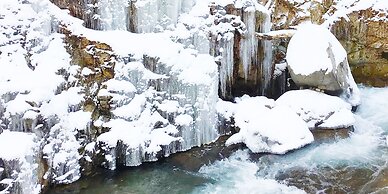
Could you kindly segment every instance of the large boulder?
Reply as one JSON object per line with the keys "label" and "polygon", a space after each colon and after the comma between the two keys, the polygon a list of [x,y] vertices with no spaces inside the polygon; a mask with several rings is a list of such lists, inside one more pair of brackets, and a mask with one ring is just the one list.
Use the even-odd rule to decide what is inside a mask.
{"label": "large boulder", "polygon": [[351,73],[347,59],[347,53],[340,43],[331,32],[322,26],[311,24],[306,24],[300,26],[295,34],[291,39],[287,49],[287,54],[286,58],[290,74],[293,81],[300,87],[308,87],[317,88],[332,93],[342,94],[353,106],[359,105],[359,91],[355,83]]}

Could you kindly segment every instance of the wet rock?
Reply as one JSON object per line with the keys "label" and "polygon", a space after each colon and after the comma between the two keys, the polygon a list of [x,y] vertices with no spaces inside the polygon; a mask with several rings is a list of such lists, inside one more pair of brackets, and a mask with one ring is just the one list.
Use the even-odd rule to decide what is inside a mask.
{"label": "wet rock", "polygon": [[379,170],[374,178],[365,186],[363,188],[361,191],[361,192],[370,193],[386,193],[388,190],[387,186],[388,184],[388,168],[385,166],[383,169]]}
{"label": "wet rock", "polygon": [[[302,167],[296,167],[290,168],[284,171],[279,173],[276,177],[276,179],[282,181],[286,181],[288,185],[295,186],[302,189],[308,193],[318,193],[321,191],[325,191],[325,193],[359,193],[362,189],[365,184],[370,180],[373,175],[373,171],[369,169],[363,168],[349,167],[337,167],[333,168],[328,166],[326,167],[320,167],[316,169],[310,169]],[[356,178],[347,178],[349,177],[358,177]]]}
{"label": "wet rock", "polygon": [[353,130],[352,126],[348,128],[334,129],[315,129],[311,130],[312,133],[314,137],[314,141],[317,142],[324,142],[342,139],[348,138]]}
{"label": "wet rock", "polygon": [[166,161],[177,167],[190,171],[197,172],[203,165],[207,165],[212,163],[218,160],[221,160],[228,157],[237,150],[241,149],[246,147],[241,144],[237,144],[230,146],[226,147],[225,144],[226,140],[231,136],[221,136],[215,142],[205,145],[198,147],[192,148],[191,150],[184,152],[171,155]]}

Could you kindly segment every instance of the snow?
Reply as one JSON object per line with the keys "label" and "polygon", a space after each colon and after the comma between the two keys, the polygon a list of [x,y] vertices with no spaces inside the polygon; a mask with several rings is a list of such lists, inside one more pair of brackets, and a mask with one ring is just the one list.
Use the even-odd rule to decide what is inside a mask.
{"label": "snow", "polygon": [[[235,118],[237,127],[240,127],[240,132],[231,136],[227,141],[226,145],[236,144],[242,142],[253,152],[258,153],[266,153],[283,154],[290,150],[296,149],[304,146],[314,141],[314,139],[305,122],[288,107],[277,106],[271,109],[263,109],[259,111],[255,110],[244,110],[248,112],[243,115],[249,114],[254,115],[250,118],[244,117],[244,121],[241,121],[242,117],[238,117],[238,111]],[[283,118],[281,122],[279,122],[279,118]]]}
{"label": "snow", "polygon": [[95,73],[90,69],[86,67],[84,67],[81,72],[81,74],[85,76],[89,76],[90,75]]}
{"label": "snow", "polygon": [[105,83],[105,84],[110,92],[127,93],[132,93],[137,91],[135,87],[132,83],[122,80],[111,79],[106,82]]}
{"label": "snow", "polygon": [[358,87],[355,82],[351,73],[351,71],[347,61],[347,53],[340,43],[330,31],[323,26],[312,24],[304,24],[299,26],[297,31],[290,41],[287,50],[287,54],[286,58],[289,70],[292,78],[295,83],[300,86],[309,86],[319,88],[330,91],[338,91],[342,92],[342,98],[349,102],[352,106],[356,106],[360,104],[360,96]]}
{"label": "snow", "polygon": [[[366,1],[346,0],[336,0],[333,7],[334,13],[327,12],[324,16],[325,21],[323,24],[324,26],[329,27],[342,18],[346,19],[344,20],[349,20],[348,15],[353,12],[357,12],[361,10],[365,10],[371,8],[379,12],[383,13],[387,13],[388,11],[388,6],[385,0],[370,0]],[[378,16],[374,18],[370,18],[373,20],[382,21],[388,22],[388,18],[386,16],[384,17]]]}
{"label": "snow", "polygon": [[219,115],[227,120],[233,118],[235,126],[239,128],[239,132],[233,135],[227,140],[226,145],[244,143],[252,152],[261,153],[267,153],[283,154],[290,150],[296,149],[304,146],[314,141],[314,139],[310,130],[318,128],[325,129],[334,129],[352,127],[356,121],[355,116],[351,111],[352,106],[339,97],[329,95],[311,90],[296,90],[286,92],[275,101],[262,96],[254,97],[245,96],[235,99],[235,103],[219,100],[217,104],[217,110]]}
{"label": "snow", "polygon": [[[97,142],[90,142],[84,149],[92,152],[97,145],[104,144],[106,162],[113,168],[116,163],[116,149],[119,141],[123,144],[125,159],[125,166],[138,165],[142,162],[156,160],[156,154],[161,152],[164,156],[215,140],[218,136],[216,110],[227,118],[234,117],[241,131],[230,139],[229,143],[245,142],[253,151],[280,153],[303,146],[311,141],[311,137],[300,119],[285,106],[279,106],[271,99],[244,96],[236,99],[236,104],[218,101],[218,69],[213,56],[209,55],[209,32],[236,30],[226,23],[219,26],[212,26],[214,19],[208,12],[209,1],[182,0],[166,1],[141,0],[134,2],[137,7],[137,21],[143,21],[137,30],[139,32],[161,32],[157,33],[138,34],[127,32],[127,0],[101,0],[96,18],[101,18],[101,32],[85,28],[81,21],[70,16],[67,10],[61,10],[47,0],[16,1],[12,0],[0,0],[0,31],[4,32],[0,36],[0,95],[4,96],[0,102],[0,107],[5,110],[4,119],[23,123],[22,119],[36,119],[40,117],[46,123],[31,127],[42,137],[43,144],[39,146],[34,143],[35,135],[6,130],[0,134],[0,157],[4,159],[19,159],[32,154],[32,150],[41,149],[49,165],[49,172],[44,176],[50,178],[53,183],[69,184],[80,178],[79,150],[85,142],[79,134],[89,131],[93,113],[81,111],[86,93],[96,91],[97,85],[86,88],[79,81],[79,76],[89,76],[95,73],[96,69],[71,65],[71,58],[67,51],[63,41],[64,35],[55,33],[59,23],[64,25],[74,35],[78,35],[94,41],[104,42],[111,46],[115,55],[115,77],[103,84],[98,96],[112,96],[112,117],[109,121],[99,118],[94,124],[100,127],[107,127],[111,130],[97,137]],[[263,13],[265,22],[260,27],[263,33],[269,32],[271,26],[269,13],[266,8],[251,0],[217,0],[216,4],[223,5],[234,3],[237,8],[247,7],[244,19],[246,30],[242,54],[246,74],[251,66],[252,58],[259,52],[254,15],[259,11]],[[224,71],[221,77],[221,83],[231,79],[233,54],[232,33],[228,33],[220,49]],[[340,109],[320,125],[324,127],[339,126],[338,122],[348,121],[340,125],[348,125],[352,122],[348,109]],[[263,42],[265,55],[262,66],[269,72],[271,59],[271,42]],[[156,60],[153,68],[146,67],[145,57]],[[38,178],[34,176],[27,177],[36,181],[24,181],[23,184],[36,185]],[[28,161],[22,169],[36,170],[30,166],[36,163]],[[264,81],[265,86],[269,79],[266,71]],[[48,134],[39,134],[46,127]],[[278,122],[281,117],[285,117],[285,122]],[[179,41],[189,42],[189,46]],[[223,91],[227,87],[222,85]]]}
{"label": "snow", "polygon": [[274,77],[280,76],[286,69],[287,67],[287,63],[278,63],[280,64],[275,64]]}
{"label": "snow", "polygon": [[[177,133],[177,130],[171,126],[164,128],[152,130],[152,127],[141,126],[139,122],[130,122],[120,119],[115,119],[104,124],[105,127],[110,127],[111,129],[110,131],[102,134],[98,137],[98,141],[106,143],[110,147],[116,147],[118,139],[120,140],[128,146],[128,149],[141,147],[146,148],[149,153],[155,153],[161,150],[160,145],[169,145],[173,141],[179,140],[181,138],[176,138],[169,135]],[[145,142],[152,142],[148,147],[145,146]]]}
{"label": "snow", "polygon": [[[296,74],[305,75],[309,75],[315,72],[324,71],[328,73],[336,69],[338,65],[342,62],[347,59],[347,54],[345,50],[336,38],[325,27],[317,25],[309,24],[305,24],[299,26],[297,31],[290,41],[287,50],[287,54],[286,58],[288,65],[293,71]],[[327,48],[331,48],[335,54],[334,57],[335,62],[332,64],[330,57],[327,52]],[[333,65],[336,65],[334,68]]]}
{"label": "snow", "polygon": [[190,115],[184,114],[182,115],[178,115],[175,119],[175,124],[179,125],[180,126],[184,126],[184,125],[188,126],[192,124],[193,123],[193,119]]}
{"label": "snow", "polygon": [[237,108],[234,103],[228,101],[224,101],[221,99],[220,98],[217,102],[216,109],[217,109],[217,113],[225,119],[229,121],[234,115],[236,111],[235,109]]}
{"label": "snow", "polygon": [[32,151],[34,150],[30,149],[35,146],[34,138],[36,138],[37,137],[33,134],[20,132],[14,132],[6,130],[0,134],[0,158],[7,161],[16,160],[22,159],[23,158],[29,155],[33,155]]}
{"label": "snow", "polygon": [[134,120],[138,118],[141,114],[146,102],[146,98],[144,94],[139,94],[141,95],[136,95],[130,103],[126,105],[120,107],[114,110],[113,113],[116,116],[122,118]]}
{"label": "snow", "polygon": [[95,148],[96,144],[96,142],[92,142],[88,143],[85,147],[85,150],[89,152],[93,152]]}
{"label": "snow", "polygon": [[353,113],[347,109],[341,109],[337,111],[323,122],[323,123],[319,125],[319,128],[328,129],[346,128],[354,125],[356,121]]}
{"label": "snow", "polygon": [[276,106],[288,106],[304,120],[308,125],[309,129],[318,128],[329,128],[333,129],[338,128],[348,127],[353,125],[355,121],[353,113],[351,111],[351,105],[338,97],[332,96],[318,92],[310,90],[293,90],[285,93],[276,100]]}
{"label": "snow", "polygon": [[[244,143],[252,152],[261,153],[268,153],[283,154],[290,150],[296,149],[312,142],[314,139],[306,124],[296,113],[286,106],[275,106],[274,100],[262,96],[256,97],[251,97],[244,95],[243,97],[235,99],[236,103],[234,104],[226,102],[219,102],[218,111],[225,117],[232,115],[235,121],[235,125],[240,128],[239,132],[233,135],[227,140],[226,145],[241,143]],[[282,122],[279,122],[279,118],[282,118]]]}

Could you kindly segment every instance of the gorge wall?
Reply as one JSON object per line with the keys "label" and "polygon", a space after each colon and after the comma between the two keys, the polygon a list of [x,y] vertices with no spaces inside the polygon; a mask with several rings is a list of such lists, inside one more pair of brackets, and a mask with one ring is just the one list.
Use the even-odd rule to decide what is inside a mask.
{"label": "gorge wall", "polygon": [[[24,139],[26,144],[12,142],[6,146],[20,147],[18,154],[10,156],[0,150],[0,190],[16,193],[38,193],[51,184],[68,184],[92,172],[97,167],[103,166],[112,170],[119,166],[135,166],[147,161],[155,161],[162,157],[216,140],[219,136],[229,132],[221,127],[216,109],[217,99],[231,100],[244,94],[277,97],[294,86],[290,82],[285,63],[286,49],[295,26],[306,21],[327,25],[346,48],[356,81],[379,86],[387,86],[387,6],[379,6],[377,1],[362,6],[357,3],[345,6],[341,1],[247,0],[187,0],[140,0],[136,1],[118,0],[55,0],[45,1],[35,0],[21,1],[5,0],[0,3],[0,28],[3,33],[0,37],[0,65],[5,71],[1,72],[0,137]],[[343,7],[350,8],[347,13],[338,13]]]}

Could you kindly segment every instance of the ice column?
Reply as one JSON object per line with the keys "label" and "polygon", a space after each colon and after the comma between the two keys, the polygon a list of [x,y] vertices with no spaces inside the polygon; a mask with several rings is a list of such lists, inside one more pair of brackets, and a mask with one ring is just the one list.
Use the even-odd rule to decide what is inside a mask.
{"label": "ice column", "polygon": [[240,56],[243,67],[245,79],[246,80],[248,79],[251,68],[252,70],[252,65],[255,66],[254,69],[258,69],[260,73],[261,77],[261,90],[261,95],[265,95],[271,79],[272,71],[272,44],[270,40],[258,40],[256,36],[256,32],[264,33],[269,32],[271,28],[270,14],[266,8],[258,4],[253,5],[255,6],[250,6],[244,9],[242,16],[242,20],[246,26],[246,30],[240,43]]}
{"label": "ice column", "polygon": [[256,65],[257,63],[257,59],[258,41],[255,35],[256,31],[256,12],[255,7],[251,6],[246,8],[243,12],[242,19],[246,26],[246,33],[245,33],[243,38],[240,43],[240,56],[243,66],[245,78],[247,80],[249,74],[249,70],[251,65]]}
{"label": "ice column", "polygon": [[131,14],[136,18],[136,31],[140,33],[146,33],[162,31],[165,29],[172,28],[177,24],[180,14],[187,12],[192,8],[196,0],[140,0],[135,3],[136,13]]}
{"label": "ice column", "polygon": [[[262,62],[262,72],[263,78],[262,95],[266,95],[272,76],[273,69],[272,64],[272,54],[273,56],[272,49],[272,42],[269,40],[262,40],[262,44],[263,44],[262,48],[264,53],[264,56]],[[262,13],[263,20],[261,26],[261,32],[264,33],[269,32],[271,29],[271,17],[269,13],[265,12]]]}
{"label": "ice column", "polygon": [[99,10],[99,15],[101,22],[101,29],[104,30],[127,30],[127,22],[128,14],[129,0],[99,0],[98,4]]}
{"label": "ice column", "polygon": [[221,66],[219,70],[220,82],[220,87],[222,96],[225,97],[229,94],[227,94],[227,89],[228,85],[230,87],[232,83],[233,77],[234,56],[233,58],[234,35],[231,33],[227,33],[220,41],[220,51],[221,57],[222,57],[220,62]]}

